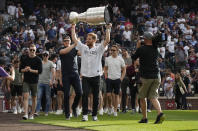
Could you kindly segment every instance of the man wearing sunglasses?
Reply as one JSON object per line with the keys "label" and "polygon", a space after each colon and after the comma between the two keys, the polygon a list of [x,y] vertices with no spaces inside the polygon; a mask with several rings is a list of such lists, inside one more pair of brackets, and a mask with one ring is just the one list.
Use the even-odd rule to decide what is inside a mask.
{"label": "man wearing sunglasses", "polygon": [[72,107],[72,109],[74,117],[77,117],[77,114],[76,109],[79,103],[82,93],[81,89],[79,73],[78,74],[77,57],[77,50],[73,47],[75,47],[77,43],[75,43],[71,45],[71,40],[69,36],[65,36],[64,34],[63,39],[63,47],[61,47],[59,51],[61,63],[62,85],[63,83],[64,93],[64,107],[66,120],[69,120],[70,118],[70,111],[69,107],[70,103],[69,104],[70,89],[71,85],[72,85],[75,91],[76,97],[75,95],[74,101]]}
{"label": "man wearing sunglasses", "polygon": [[32,99],[32,109],[30,114],[29,119],[34,119],[34,115],[33,117],[35,111],[36,105],[37,87],[38,80],[39,76],[40,73],[41,75],[42,69],[42,63],[41,59],[37,56],[36,55],[36,46],[33,44],[31,44],[29,49],[29,53],[22,61],[21,59],[20,69],[19,67],[20,72],[24,73],[23,89],[24,107],[24,113],[23,119],[26,120],[28,119],[28,103],[29,93],[31,93]]}
{"label": "man wearing sunglasses", "polygon": [[102,65],[101,60],[106,47],[110,41],[110,32],[111,24],[107,25],[106,28],[106,37],[104,42],[97,46],[95,44],[97,40],[97,35],[94,33],[88,33],[86,41],[86,44],[83,44],[77,39],[75,31],[75,24],[73,24],[72,27],[71,31],[72,33],[72,41],[73,39],[74,43],[77,43],[76,48],[76,49],[80,51],[81,55],[81,64],[82,84],[83,94],[82,98],[83,112],[83,116],[82,121],[88,121],[88,97],[90,90],[92,90],[93,96],[93,110],[92,115],[93,121],[97,121],[98,120],[97,115],[98,106],[99,102],[99,93],[100,77],[102,74]]}
{"label": "man wearing sunglasses", "polygon": [[45,112],[45,116],[48,116],[49,109],[50,107],[51,91],[50,87],[54,86],[53,85],[53,81],[55,80],[55,69],[53,64],[52,61],[48,60],[49,58],[49,53],[48,51],[44,51],[42,55],[43,56],[42,65],[42,72],[39,76],[38,92],[37,99],[36,113],[34,114],[39,115],[38,113],[40,112],[41,102],[43,94],[44,93],[45,93],[46,101]]}
{"label": "man wearing sunglasses", "polygon": [[105,65],[104,69],[105,77],[107,84],[107,97],[109,105],[109,110],[108,114],[110,114],[112,113],[111,109],[112,110],[111,104],[113,100],[112,99],[112,93],[113,91],[115,95],[114,100],[114,116],[117,117],[117,109],[119,102],[119,95],[120,87],[121,83],[125,76],[126,72],[125,62],[124,61],[122,57],[118,56],[119,49],[117,45],[113,45],[111,48],[111,56],[107,57],[105,61]]}

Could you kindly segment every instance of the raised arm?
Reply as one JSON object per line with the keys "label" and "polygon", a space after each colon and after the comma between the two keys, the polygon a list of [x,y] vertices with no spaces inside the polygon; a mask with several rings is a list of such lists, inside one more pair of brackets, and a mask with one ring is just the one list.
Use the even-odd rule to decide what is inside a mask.
{"label": "raised arm", "polygon": [[103,42],[104,47],[106,47],[110,41],[110,32],[112,25],[113,24],[108,24],[106,27],[106,37],[104,43]]}
{"label": "raised arm", "polygon": [[60,50],[59,53],[61,55],[63,55],[69,53],[72,49],[76,47],[77,43],[75,43],[70,46],[66,48]]}
{"label": "raised arm", "polygon": [[71,29],[72,39],[74,43],[78,43],[79,41],[76,36],[75,27],[77,26],[74,24],[72,24]]}

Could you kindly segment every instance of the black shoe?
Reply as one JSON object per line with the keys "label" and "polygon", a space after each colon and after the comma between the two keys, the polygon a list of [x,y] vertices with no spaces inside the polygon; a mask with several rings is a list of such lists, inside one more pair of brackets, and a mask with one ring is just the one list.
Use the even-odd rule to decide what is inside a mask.
{"label": "black shoe", "polygon": [[78,117],[76,110],[76,108],[72,108],[73,112],[73,116],[76,117]]}
{"label": "black shoe", "polygon": [[88,110],[88,115],[89,115],[93,112],[91,110]]}
{"label": "black shoe", "polygon": [[165,115],[162,113],[160,113],[157,117],[155,123],[153,124],[162,124],[162,123],[165,119]]}
{"label": "black shoe", "polygon": [[148,123],[148,119],[146,118],[147,119],[142,119],[138,122],[141,123]]}
{"label": "black shoe", "polygon": [[70,120],[70,114],[65,114],[65,118],[66,120]]}
{"label": "black shoe", "polygon": [[135,108],[134,110],[133,108],[131,114],[135,114],[136,112]]}
{"label": "black shoe", "polygon": [[122,110],[122,113],[126,113],[126,110]]}
{"label": "black shoe", "polygon": [[141,113],[142,113],[141,109],[140,108],[138,112]]}
{"label": "black shoe", "polygon": [[70,117],[66,117],[66,120],[70,120]]}

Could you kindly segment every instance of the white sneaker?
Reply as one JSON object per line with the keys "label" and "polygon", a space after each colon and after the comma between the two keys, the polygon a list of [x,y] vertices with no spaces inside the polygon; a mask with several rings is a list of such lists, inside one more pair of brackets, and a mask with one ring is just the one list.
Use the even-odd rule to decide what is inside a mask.
{"label": "white sneaker", "polygon": [[22,117],[24,120],[28,120],[28,115],[26,114]]}
{"label": "white sneaker", "polygon": [[48,116],[48,113],[45,113],[44,116]]}
{"label": "white sneaker", "polygon": [[13,111],[13,114],[17,114],[17,110],[16,107]]}
{"label": "white sneaker", "polygon": [[93,117],[93,121],[98,121],[98,120],[97,116],[93,116],[92,119]]}
{"label": "white sneaker", "polygon": [[59,115],[63,114],[63,110],[56,110],[58,111],[54,114]]}
{"label": "white sneaker", "polygon": [[20,109],[22,110],[22,113],[24,113],[24,108]]}
{"label": "white sneaker", "polygon": [[114,110],[113,108],[109,108],[108,111],[108,115],[109,115],[113,114]]}
{"label": "white sneaker", "polygon": [[107,113],[108,112],[108,108],[104,108],[104,111],[102,112]]}
{"label": "white sneaker", "polygon": [[33,114],[32,116],[31,114],[29,117],[30,120],[33,120],[34,118]]}
{"label": "white sneaker", "polygon": [[146,109],[148,110],[146,111],[150,113],[152,111],[150,109]]}
{"label": "white sneaker", "polygon": [[88,121],[88,115],[83,115],[82,121]]}
{"label": "white sneaker", "polygon": [[55,111],[50,111],[49,114],[53,114],[54,112]]}
{"label": "white sneaker", "polygon": [[99,115],[103,115],[103,111],[104,112],[102,107],[99,111]]}
{"label": "white sneaker", "polygon": [[20,106],[18,106],[18,110],[17,110],[20,115],[22,111],[22,110]]}
{"label": "white sneaker", "polygon": [[136,107],[136,112],[139,112],[139,107]]}
{"label": "white sneaker", "polygon": [[36,112],[34,114],[35,117],[39,116],[39,114],[40,113]]}
{"label": "white sneaker", "polygon": [[113,113],[116,118],[118,116],[117,112],[115,112]]}
{"label": "white sneaker", "polygon": [[81,110],[78,106],[76,109],[77,115],[78,117],[81,113]]}
{"label": "white sneaker", "polygon": [[70,118],[74,117],[73,116],[71,112],[70,114]]}

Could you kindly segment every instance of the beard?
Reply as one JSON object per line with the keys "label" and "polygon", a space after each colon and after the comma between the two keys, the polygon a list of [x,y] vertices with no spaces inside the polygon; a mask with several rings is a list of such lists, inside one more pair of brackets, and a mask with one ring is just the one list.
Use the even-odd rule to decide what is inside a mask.
{"label": "beard", "polygon": [[89,47],[92,47],[93,45],[93,43],[92,42],[88,42],[85,44]]}

